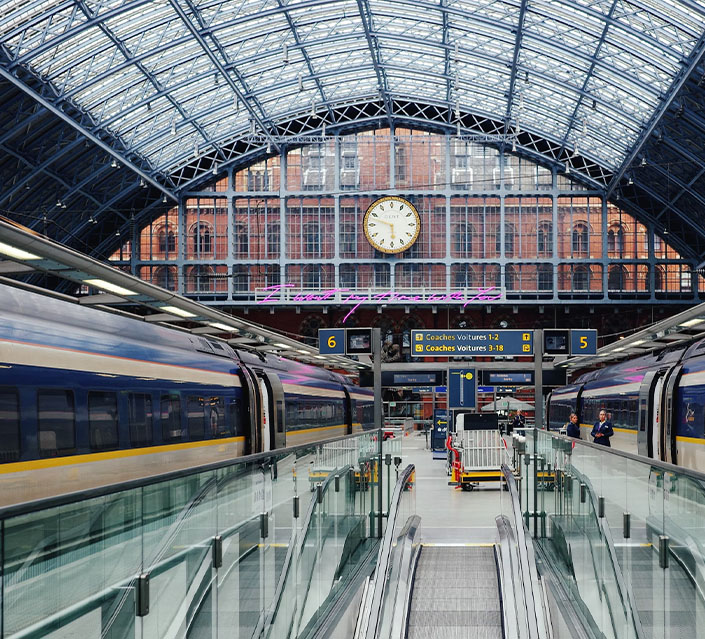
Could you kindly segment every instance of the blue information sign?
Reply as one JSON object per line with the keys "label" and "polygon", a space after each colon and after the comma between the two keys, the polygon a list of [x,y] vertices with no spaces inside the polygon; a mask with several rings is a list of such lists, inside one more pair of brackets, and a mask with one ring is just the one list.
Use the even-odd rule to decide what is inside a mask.
{"label": "blue information sign", "polygon": [[434,410],[433,423],[433,427],[431,433],[431,446],[432,450],[445,450],[445,443],[447,438],[448,424],[448,415],[446,411]]}
{"label": "blue information sign", "polygon": [[571,355],[595,355],[597,351],[597,330],[591,329],[571,329]]}
{"label": "blue information sign", "polygon": [[457,357],[533,355],[533,330],[445,330],[412,330],[412,355],[418,357]]}
{"label": "blue information sign", "polygon": [[489,371],[485,371],[484,376],[485,382],[491,385],[504,384],[533,384],[534,380],[534,372],[509,372],[505,373]]}
{"label": "blue information sign", "polygon": [[345,329],[319,329],[319,352],[322,354],[345,354]]}
{"label": "blue information sign", "polygon": [[448,381],[448,408],[474,408],[476,405],[476,396],[475,392],[476,384],[476,380],[475,369],[450,369]]}

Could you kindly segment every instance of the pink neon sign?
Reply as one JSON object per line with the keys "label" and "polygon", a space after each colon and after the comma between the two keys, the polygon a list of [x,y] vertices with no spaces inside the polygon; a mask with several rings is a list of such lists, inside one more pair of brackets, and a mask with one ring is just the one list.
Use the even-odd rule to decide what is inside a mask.
{"label": "pink neon sign", "polygon": [[[391,290],[380,293],[356,293],[347,288],[338,288],[324,289],[308,292],[299,292],[290,297],[288,301],[301,302],[336,302],[344,305],[353,304],[352,308],[342,320],[344,323],[362,304],[381,304],[393,302],[410,303],[462,303],[463,308],[473,303],[481,303],[502,301],[502,290],[493,286],[475,288],[472,293],[461,290],[454,291],[449,293],[423,293],[415,294],[401,293]],[[281,301],[280,295],[286,288],[296,288],[294,284],[282,284],[267,287],[261,290],[271,291],[261,300],[256,304],[275,303]]]}

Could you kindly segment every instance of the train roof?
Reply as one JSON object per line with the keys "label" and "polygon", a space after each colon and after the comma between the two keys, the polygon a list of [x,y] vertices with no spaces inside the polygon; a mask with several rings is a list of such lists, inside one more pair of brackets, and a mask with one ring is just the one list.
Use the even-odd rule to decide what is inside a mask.
{"label": "train roof", "polygon": [[179,350],[192,354],[223,357],[240,362],[254,368],[264,368],[348,386],[352,385],[346,377],[322,368],[308,365],[271,354],[260,354],[231,348],[227,343],[140,320],[5,285],[0,283],[0,319],[20,319],[32,328],[34,333],[54,342],[58,331],[65,336],[68,343],[72,335],[80,334],[96,344],[110,342],[113,349],[117,343],[138,346],[143,344],[153,353],[154,349]]}

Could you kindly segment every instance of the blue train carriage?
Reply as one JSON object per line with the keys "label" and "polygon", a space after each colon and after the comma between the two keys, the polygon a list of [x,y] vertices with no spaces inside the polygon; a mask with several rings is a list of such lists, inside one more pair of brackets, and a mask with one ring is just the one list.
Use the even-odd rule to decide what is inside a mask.
{"label": "blue train carriage", "polygon": [[570,412],[575,412],[579,414],[579,407],[580,394],[583,386],[574,384],[553,390],[550,394],[548,401],[547,422],[549,426],[549,430],[553,430],[557,431],[564,427],[569,420]]}
{"label": "blue train carriage", "polygon": [[[675,456],[672,451],[672,460],[680,465],[700,470],[705,469],[705,356],[700,355],[695,357],[684,360],[676,388],[675,407],[673,418],[675,429]],[[705,346],[705,341],[700,345]]]}
{"label": "blue train carriage", "polygon": [[[291,416],[292,435],[288,444],[327,438],[353,430],[353,415],[347,395],[365,395],[360,389],[348,390],[346,380],[339,375],[272,356],[235,352],[225,343],[0,285],[0,463],[4,492],[15,500],[37,498],[48,485],[54,494],[218,461],[287,445],[287,416]],[[97,470],[87,462],[104,461]]]}

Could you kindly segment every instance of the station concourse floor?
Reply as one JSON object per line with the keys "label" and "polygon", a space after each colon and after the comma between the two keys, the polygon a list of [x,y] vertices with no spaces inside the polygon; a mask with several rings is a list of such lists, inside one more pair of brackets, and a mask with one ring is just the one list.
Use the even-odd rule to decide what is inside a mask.
{"label": "station concourse floor", "polygon": [[502,513],[502,508],[511,509],[508,494],[501,489],[499,482],[490,482],[483,484],[471,491],[465,491],[448,485],[449,478],[446,473],[446,462],[442,459],[433,459],[431,450],[427,448],[423,432],[414,431],[402,439],[402,468],[411,463],[416,466],[416,514],[421,517],[418,540],[424,544],[474,544],[495,542],[497,533],[495,517]]}

